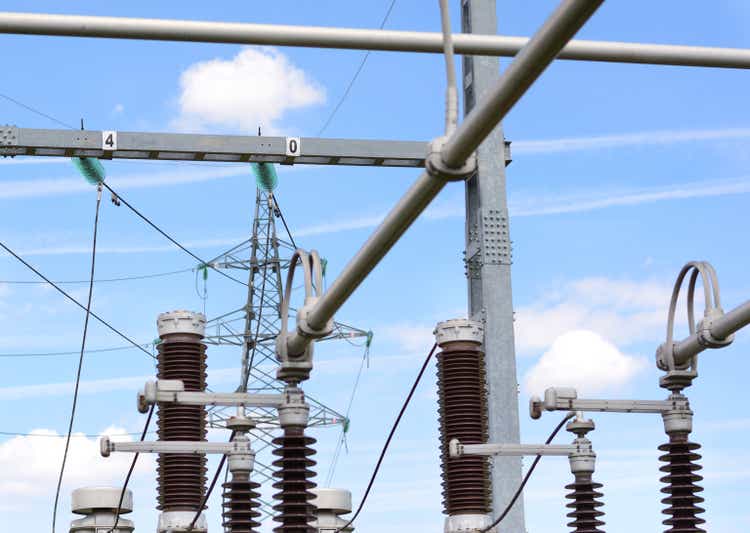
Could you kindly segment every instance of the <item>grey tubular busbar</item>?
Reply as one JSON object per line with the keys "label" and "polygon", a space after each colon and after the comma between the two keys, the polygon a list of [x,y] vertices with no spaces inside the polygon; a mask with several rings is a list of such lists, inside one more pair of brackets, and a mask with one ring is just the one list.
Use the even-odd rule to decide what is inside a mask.
{"label": "grey tubular busbar", "polygon": [[[0,33],[15,34],[68,36],[212,43],[247,44],[431,53],[443,53],[443,42],[441,33],[343,28],[153,19],[0,12]],[[606,62],[745,69],[750,68],[750,50],[746,49],[599,41],[576,40],[568,43],[559,54],[558,59]],[[454,34],[453,39],[456,54],[512,57],[528,43],[529,39],[525,37],[488,35]]]}
{"label": "grey tubular busbar", "polygon": [[[561,49],[594,13],[604,0],[564,0],[522,51],[513,61],[489,95],[479,103],[449,140],[445,150],[452,147],[452,158],[443,157],[444,163],[459,168],[485,137],[480,132],[489,131],[497,125],[528,88],[554,59]],[[446,182],[442,179],[424,172],[404,195],[311,310],[307,318],[310,327],[321,330],[359,285],[442,189]],[[290,354],[301,354],[311,340],[295,332],[288,337],[287,346]]]}

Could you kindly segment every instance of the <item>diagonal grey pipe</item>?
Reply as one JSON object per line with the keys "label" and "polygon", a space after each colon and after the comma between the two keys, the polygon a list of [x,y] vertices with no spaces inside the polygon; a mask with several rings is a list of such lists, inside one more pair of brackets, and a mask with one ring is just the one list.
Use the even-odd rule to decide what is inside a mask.
{"label": "diagonal grey pipe", "polygon": [[[443,162],[452,168],[460,168],[476,149],[486,136],[500,121],[553,60],[562,48],[594,13],[604,0],[564,0],[514,60],[497,83],[494,90],[478,104],[448,142],[446,147],[451,147],[452,159],[443,157]],[[309,313],[306,320],[311,328],[321,330],[359,285],[442,189],[446,182],[444,178],[424,172],[399,201]],[[288,339],[287,346],[290,354],[301,354],[311,340],[294,332]]]}
{"label": "diagonal grey pipe", "polygon": [[[710,330],[711,336],[717,339],[725,339],[742,328],[750,324],[750,301],[748,301],[714,320]],[[700,341],[699,334],[696,333],[674,344],[674,355],[675,363],[679,365],[685,365],[693,356],[709,348]]]}
{"label": "diagonal grey pipe", "polygon": [[[382,30],[234,23],[157,19],[106,17],[0,12],[0,33],[36,35],[45,35],[238,44],[246,44],[435,53],[443,53],[443,42],[441,33]],[[558,59],[626,63],[750,69],[750,50],[746,49],[576,40],[568,43],[559,54]],[[530,40],[525,37],[465,34],[457,34],[453,36],[456,54],[514,57]]]}

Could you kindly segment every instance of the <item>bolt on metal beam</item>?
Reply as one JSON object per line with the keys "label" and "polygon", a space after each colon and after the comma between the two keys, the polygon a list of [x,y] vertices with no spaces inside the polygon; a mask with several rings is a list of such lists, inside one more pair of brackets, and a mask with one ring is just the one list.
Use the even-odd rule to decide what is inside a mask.
{"label": "bolt on metal beam", "polygon": [[[382,30],[196,21],[161,19],[131,18],[0,12],[0,33],[13,34],[88,37],[167,41],[288,46],[430,53],[443,53],[443,42],[441,33]],[[559,55],[558,59],[604,62],[746,69],[750,68],[750,53],[749,49],[581,40],[568,42]],[[459,54],[513,57],[528,43],[529,39],[524,37],[489,35],[455,34],[454,39],[455,52]]]}

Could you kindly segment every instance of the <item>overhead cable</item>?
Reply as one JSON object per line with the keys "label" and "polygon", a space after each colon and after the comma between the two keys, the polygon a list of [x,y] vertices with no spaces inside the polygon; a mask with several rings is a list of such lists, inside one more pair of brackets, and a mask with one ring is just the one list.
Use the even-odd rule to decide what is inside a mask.
{"label": "overhead cable", "polygon": [[[518,488],[504,510],[493,523],[480,531],[479,533],[487,533],[498,525],[508,514],[520,496],[536,467],[541,459],[542,455],[536,455],[535,459],[527,472]],[[575,416],[575,413],[567,413],[556,427],[545,442],[545,445],[549,445],[565,424],[569,420]]]}
{"label": "overhead cable", "polygon": [[[136,453],[133,458],[130,466],[125,478],[119,500],[114,523],[112,528],[106,533],[112,533],[117,528],[119,521],[123,502],[129,482],[140,454]],[[156,404],[152,404],[150,409],[142,433],[141,431],[140,442],[144,441],[147,434],[149,433],[148,430],[154,411]]]}
{"label": "overhead cable", "polygon": [[271,195],[280,218],[281,218],[284,227],[289,238],[291,243],[295,250],[298,248],[291,233],[284,216],[275,194],[272,193]]}
{"label": "overhead cable", "polygon": [[79,390],[89,322],[93,292],[96,260],[96,251],[98,227],[102,193],[102,188],[100,184],[97,188],[95,215],[93,227],[93,235],[90,270],[90,275],[87,299],[80,351],[76,373],[72,404],[64,450],[56,490],[53,510],[52,523],[52,533],[55,533],[56,519],[60,493],[66,465],[77,406]]}
{"label": "overhead cable", "polygon": [[[194,271],[194,267],[158,273],[109,278],[95,279],[94,283],[116,282],[147,279],[163,277]],[[0,280],[0,284],[17,285],[22,285],[45,284],[48,282],[35,280]],[[55,283],[60,285],[73,284],[81,284],[88,283],[88,280],[55,280]]]}
{"label": "overhead cable", "polygon": [[[78,355],[80,351],[59,351],[57,352],[47,352],[25,353],[0,353],[0,358],[21,358],[44,357],[66,356],[73,355]],[[137,348],[134,346],[127,345],[129,346],[119,346],[115,347],[85,350],[85,354],[103,353],[110,352],[131,350]],[[139,346],[145,349],[147,346],[153,346],[153,343],[146,343]]]}
{"label": "overhead cable", "polygon": [[[339,101],[331,112],[324,124],[318,132],[317,136],[321,136],[331,123],[333,119],[349,95],[356,81],[363,70],[371,53],[368,49],[364,54],[360,63]],[[392,0],[382,21],[379,27],[382,30],[387,22],[395,6],[397,0]]]}
{"label": "overhead cable", "polygon": [[37,109],[15,99],[5,94],[0,93],[0,97],[1,97],[25,109],[56,123],[65,127],[69,129],[76,129],[75,127],[56,118]]}
{"label": "overhead cable", "polygon": [[[5,436],[43,438],[59,438],[63,435],[54,434],[38,433],[18,432],[0,431],[0,435]],[[98,438],[102,436],[101,434],[73,434],[72,438]],[[142,432],[128,432],[126,433],[118,433],[117,436],[122,435],[133,436],[140,435]],[[155,433],[154,431],[149,433]]]}
{"label": "overhead cable", "polygon": [[437,344],[434,344],[428,354],[396,418],[382,449],[366,489],[358,507],[351,519],[343,526],[337,529],[334,533],[339,533],[351,525],[361,512],[366,502],[386,453],[397,428],[410,402],[433,355],[437,348]]}
{"label": "overhead cable", "polygon": [[198,261],[201,266],[206,266],[214,270],[224,277],[242,285],[247,286],[246,283],[231,276],[202,259],[180,243],[154,223],[131,204],[124,199],[120,194],[115,191],[107,184],[103,183],[104,187],[108,190],[115,196],[135,214],[164,237],[186,253]]}
{"label": "overhead cable", "polygon": [[0,247],[15,258],[41,278],[69,300],[89,314],[103,325],[129,343],[134,347],[140,350],[153,359],[155,356],[138,343],[117,329],[108,322],[100,317],[94,312],[89,310],[82,304],[54,282],[52,281],[10,248],[0,240]]}

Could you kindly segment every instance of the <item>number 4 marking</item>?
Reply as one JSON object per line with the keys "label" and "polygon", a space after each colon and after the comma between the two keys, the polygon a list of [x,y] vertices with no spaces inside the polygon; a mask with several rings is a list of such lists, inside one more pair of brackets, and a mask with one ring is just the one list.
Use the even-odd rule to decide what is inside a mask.
{"label": "number 4 marking", "polygon": [[286,137],[286,155],[289,157],[298,157],[301,153],[301,143],[299,137]]}
{"label": "number 4 marking", "polygon": [[117,131],[102,131],[102,149],[108,151],[112,151],[117,150]]}

